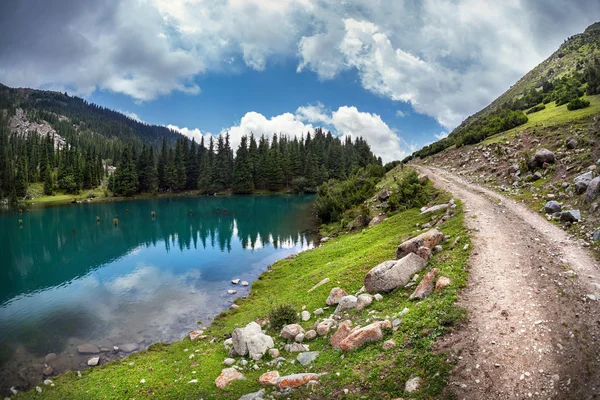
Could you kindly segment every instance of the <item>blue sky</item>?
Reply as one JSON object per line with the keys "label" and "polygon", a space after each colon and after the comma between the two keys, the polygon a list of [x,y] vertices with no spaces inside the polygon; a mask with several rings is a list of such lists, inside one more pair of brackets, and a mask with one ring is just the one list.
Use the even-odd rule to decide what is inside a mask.
{"label": "blue sky", "polygon": [[194,139],[229,131],[235,146],[242,135],[282,133],[295,136],[322,125],[338,136],[363,136],[385,161],[403,158],[416,149],[447,134],[465,118],[483,108],[554,51],[567,38],[600,19],[597,0],[498,1],[492,0],[351,0],[330,2],[317,0],[72,0],[0,2],[0,82],[13,87],[30,87],[65,91],[152,123],[169,126]]}

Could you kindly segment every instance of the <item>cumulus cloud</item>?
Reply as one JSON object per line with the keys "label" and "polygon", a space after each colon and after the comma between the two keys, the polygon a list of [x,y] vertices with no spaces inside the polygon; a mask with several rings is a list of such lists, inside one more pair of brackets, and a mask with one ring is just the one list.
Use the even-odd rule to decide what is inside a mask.
{"label": "cumulus cloud", "polygon": [[436,139],[440,140],[445,138],[448,137],[449,133],[450,132],[440,132],[439,134],[435,134]]}
{"label": "cumulus cloud", "polygon": [[98,89],[125,94],[139,101],[148,101],[175,91],[191,94],[201,93],[195,78],[202,74],[230,72],[248,68],[264,71],[277,62],[294,60],[298,71],[312,71],[322,80],[336,78],[342,71],[355,71],[364,89],[397,101],[410,103],[417,112],[431,116],[447,129],[454,127],[466,116],[483,107],[554,50],[564,38],[578,32],[598,18],[596,0],[551,0],[544,2],[476,0],[425,0],[421,2],[350,0],[342,2],[324,2],[320,0],[229,0],[85,0],[22,0],[0,2],[0,81],[11,86],[25,86],[58,89],[86,95]]}
{"label": "cumulus cloud", "polygon": [[402,118],[406,117],[409,114],[406,112],[401,110],[397,110],[395,114],[397,117]]}
{"label": "cumulus cloud", "polygon": [[183,127],[181,128],[175,125],[169,124],[165,126],[170,129],[178,132],[192,140],[192,139],[196,141],[196,143],[200,143],[203,137],[207,142],[213,134],[210,133],[203,133],[200,129],[196,128],[191,128]]}

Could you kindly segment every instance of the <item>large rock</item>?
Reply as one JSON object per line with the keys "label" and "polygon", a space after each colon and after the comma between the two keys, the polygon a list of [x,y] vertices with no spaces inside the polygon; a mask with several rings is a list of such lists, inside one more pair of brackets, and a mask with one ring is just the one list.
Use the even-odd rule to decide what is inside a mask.
{"label": "large rock", "polygon": [[438,291],[443,289],[446,287],[451,284],[451,279],[447,277],[443,276],[442,276],[436,281],[435,290]]}
{"label": "large rock", "polygon": [[288,324],[290,325],[285,325],[282,329],[280,333],[280,337],[291,340],[294,340],[297,335],[301,333],[304,333],[304,329],[298,324]]}
{"label": "large rock", "polygon": [[390,292],[399,287],[405,285],[409,282],[413,275],[423,269],[428,264],[425,260],[413,253],[410,253],[399,260],[392,260],[383,262],[372,269],[368,272],[364,280],[364,285],[367,291],[372,294],[377,293],[383,293]]}
{"label": "large rock", "polygon": [[431,249],[438,244],[444,240],[444,236],[441,232],[436,229],[432,229],[404,242],[398,246],[396,253],[396,258],[401,259],[410,253],[416,253],[421,246],[424,246]]}
{"label": "large rock", "polygon": [[435,277],[438,273],[438,269],[434,268],[425,275],[413,293],[411,294],[410,299],[421,299],[425,298],[430,295],[433,290]]}
{"label": "large rock", "polygon": [[357,303],[356,307],[359,311],[367,307],[373,302],[373,298],[374,297],[369,294],[365,293],[359,295],[357,299]]}
{"label": "large rock", "polygon": [[85,354],[83,355],[90,354],[99,354],[100,350],[96,345],[87,343],[89,344],[84,344],[77,346],[77,350],[79,354]]}
{"label": "large rock", "polygon": [[251,358],[258,359],[264,355],[269,349],[274,347],[274,341],[270,336],[263,333],[260,325],[253,321],[243,328],[235,328],[232,335],[233,346],[234,350],[241,356],[250,355]]}
{"label": "large rock", "polygon": [[297,356],[297,360],[300,364],[304,366],[309,364],[316,360],[319,355],[319,351],[312,351],[310,352],[305,352],[301,353]]}
{"label": "large rock", "polygon": [[215,380],[215,385],[220,389],[224,388],[232,382],[236,380],[244,380],[245,378],[243,374],[241,374],[237,369],[233,368],[227,368],[222,370],[221,374]]}
{"label": "large rock", "polygon": [[280,377],[277,384],[277,388],[280,390],[293,389],[301,386],[312,381],[319,381],[319,374],[311,373],[300,373],[284,376],[285,377]]}
{"label": "large rock", "polygon": [[342,298],[339,302],[337,307],[335,311],[335,313],[339,313],[346,310],[353,309],[357,307],[357,299],[355,296],[351,295],[347,295]]}
{"label": "large rock", "polygon": [[562,211],[561,210],[561,206],[557,201],[553,200],[551,200],[546,203],[544,207],[546,213],[551,214]]}
{"label": "large rock", "polygon": [[352,330],[347,337],[342,340],[339,347],[342,351],[350,351],[358,348],[369,342],[373,342],[381,340],[383,337],[383,333],[382,328],[392,328],[390,321],[377,321],[364,327]]}
{"label": "large rock", "polygon": [[316,331],[318,335],[322,336],[328,334],[333,327],[335,327],[336,323],[333,319],[327,319],[318,323],[316,327]]}
{"label": "large rock", "polygon": [[119,350],[125,353],[130,353],[136,351],[139,347],[140,346],[136,343],[129,343],[121,346],[119,346]]}
{"label": "large rock", "polygon": [[339,348],[342,341],[350,334],[351,330],[351,320],[347,320],[342,323],[338,329],[332,336],[330,340],[330,343],[333,348]]}
{"label": "large rock", "polygon": [[569,222],[571,223],[579,221],[581,219],[581,215],[579,210],[569,210],[562,212],[560,217],[562,222]]}
{"label": "large rock", "polygon": [[574,178],[574,182],[576,191],[578,194],[582,194],[586,192],[587,188],[590,184],[593,179],[593,172],[589,171]]}
{"label": "large rock", "polygon": [[98,365],[100,360],[99,356],[95,356],[97,357],[93,357],[88,360],[87,363],[88,366],[96,366]]}
{"label": "large rock", "polygon": [[421,214],[426,215],[424,214],[434,213],[443,210],[447,210],[449,206],[448,204],[442,204],[440,205],[435,205],[431,207],[427,208],[425,208],[422,212],[421,210]]}
{"label": "large rock", "polygon": [[530,170],[534,170],[534,169],[543,167],[545,163],[549,164],[553,164],[555,161],[555,156],[554,152],[544,148],[536,149],[536,153],[528,161],[528,166]]}
{"label": "large rock", "polygon": [[330,293],[327,299],[326,300],[326,304],[329,305],[333,305],[338,304],[341,299],[348,294],[342,289],[338,287],[334,287],[336,288],[331,289]]}
{"label": "large rock", "polygon": [[265,389],[262,389],[256,392],[247,394],[240,397],[239,400],[265,400]]}
{"label": "large rock", "polygon": [[272,386],[276,385],[280,377],[280,375],[278,371],[269,371],[262,374],[259,378],[259,383],[262,385],[268,386]]}
{"label": "large rock", "polygon": [[597,197],[600,191],[600,176],[591,180],[587,188],[586,193],[586,201],[591,202]]}

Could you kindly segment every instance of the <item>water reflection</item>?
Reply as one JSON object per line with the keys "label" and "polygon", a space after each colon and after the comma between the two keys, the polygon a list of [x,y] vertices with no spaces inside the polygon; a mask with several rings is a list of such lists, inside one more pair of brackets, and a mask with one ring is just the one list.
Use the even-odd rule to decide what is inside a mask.
{"label": "water reflection", "polygon": [[[234,277],[252,282],[271,263],[288,255],[311,247],[315,238],[306,232],[315,225],[310,217],[312,198],[301,196],[266,196],[262,197],[188,198],[84,205],[33,210],[22,215],[0,216],[0,371],[0,389],[4,395],[9,386],[31,384],[41,379],[45,355],[52,352],[60,355],[52,366],[55,373],[82,368],[88,358],[77,355],[76,346],[87,341],[107,349],[128,343],[137,343],[141,349],[156,341],[170,341],[179,339],[200,321],[208,322],[215,314],[228,307],[233,298],[226,293]],[[102,355],[104,362],[123,355],[109,352]],[[236,287],[239,296],[245,296],[250,288]],[[17,219],[23,219],[23,229],[19,228]],[[118,215],[118,227],[112,222]]]}

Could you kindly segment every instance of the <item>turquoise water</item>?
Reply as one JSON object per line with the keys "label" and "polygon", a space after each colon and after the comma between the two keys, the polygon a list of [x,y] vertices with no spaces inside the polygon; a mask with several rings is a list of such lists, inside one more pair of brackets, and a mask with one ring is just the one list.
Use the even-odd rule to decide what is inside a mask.
{"label": "turquoise water", "polygon": [[[254,280],[274,261],[312,247],[316,238],[310,233],[314,227],[312,196],[281,196],[171,198],[110,203],[86,204],[29,210],[21,214],[0,214],[0,382],[3,394],[10,385],[24,387],[42,379],[42,370],[50,365],[54,374],[84,367],[89,356],[78,355],[76,345],[90,343],[106,349],[134,342],[142,349],[157,341],[174,341],[182,338],[201,321],[206,324],[218,313],[228,308],[235,298],[247,295]],[[101,361],[107,361],[125,356],[111,352],[102,353]],[[236,278],[248,281],[250,286],[233,285],[230,281]],[[58,359],[46,364],[44,357],[49,353],[56,353]],[[227,295],[227,289],[237,289],[237,295]],[[118,227],[112,222],[118,215]]]}

